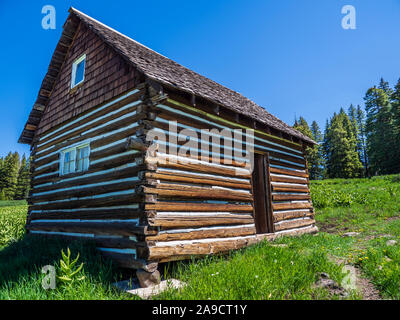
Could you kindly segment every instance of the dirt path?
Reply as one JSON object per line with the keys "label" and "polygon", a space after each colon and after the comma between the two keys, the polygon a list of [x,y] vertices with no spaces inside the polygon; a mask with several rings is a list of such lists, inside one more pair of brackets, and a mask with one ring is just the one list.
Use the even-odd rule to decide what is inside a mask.
{"label": "dirt path", "polygon": [[344,264],[344,272],[349,272],[350,282],[349,289],[356,289],[362,296],[364,300],[382,300],[382,298],[379,291],[378,291],[370,280],[364,277],[360,269],[352,265],[346,264],[344,260],[333,256],[329,256],[329,259],[333,262],[339,265]]}
{"label": "dirt path", "polygon": [[363,296],[363,300],[382,300],[382,299],[379,292],[375,287],[371,281],[366,278],[362,276],[361,271],[357,268],[353,266],[349,266],[354,268],[354,270],[356,277],[356,286],[359,291],[362,295]]}

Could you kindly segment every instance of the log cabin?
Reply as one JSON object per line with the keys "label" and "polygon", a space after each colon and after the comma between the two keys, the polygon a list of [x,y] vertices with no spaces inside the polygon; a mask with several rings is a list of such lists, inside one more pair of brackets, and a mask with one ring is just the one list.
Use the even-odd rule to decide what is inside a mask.
{"label": "log cabin", "polygon": [[[273,116],[263,108],[240,94],[190,70],[71,7],[61,35],[19,142],[31,145],[31,187],[26,228],[28,233],[46,236],[59,236],[70,239],[92,239],[103,254],[111,258],[120,266],[154,274],[159,263],[225,252],[284,235],[298,235],[317,232],[310,194],[305,148],[315,145],[314,141]],[[246,140],[221,134],[225,131],[245,132]],[[229,158],[226,154],[236,148],[241,150]],[[198,134],[204,131],[209,132],[208,140]],[[197,135],[194,139],[189,133]]]}

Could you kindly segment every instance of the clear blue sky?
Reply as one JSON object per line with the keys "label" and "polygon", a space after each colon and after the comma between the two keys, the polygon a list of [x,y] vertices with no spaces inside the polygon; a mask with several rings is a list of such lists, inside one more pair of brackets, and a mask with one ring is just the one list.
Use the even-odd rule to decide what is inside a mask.
{"label": "clear blue sky", "polygon": [[[67,10],[71,5],[170,58],[250,98],[292,126],[295,115],[305,117],[307,121],[317,120],[322,128],[326,119],[341,107],[347,108],[350,104],[362,104],[364,93],[383,77],[393,85],[400,76],[400,0],[329,0],[319,1],[315,0],[203,1],[117,1],[60,1],[56,0],[36,1],[20,1],[0,0],[0,25],[2,31],[0,97],[0,157],[10,151],[29,152],[28,146],[17,144],[17,140],[37,95],[41,83],[62,30],[62,26],[68,14]],[[341,26],[341,7],[349,3],[357,9],[357,30],[344,30]],[[56,30],[45,30],[41,28],[42,7],[49,4],[56,8]]]}

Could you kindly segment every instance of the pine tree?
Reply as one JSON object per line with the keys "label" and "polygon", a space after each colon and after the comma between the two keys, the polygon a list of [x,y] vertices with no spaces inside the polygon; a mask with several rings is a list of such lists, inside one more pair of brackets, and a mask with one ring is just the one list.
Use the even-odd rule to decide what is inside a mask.
{"label": "pine tree", "polygon": [[[306,148],[306,157],[308,164],[308,168],[310,179],[314,180],[322,178],[322,167],[323,163],[321,146],[318,144],[314,146]],[[321,142],[316,140],[314,136],[313,131],[309,126],[306,120],[302,117],[300,117],[299,120],[296,119],[293,127],[305,135],[313,139],[318,143]],[[319,128],[314,120],[313,125],[317,135],[321,135]],[[320,141],[323,137],[318,137]]]}
{"label": "pine tree", "polygon": [[324,148],[326,159],[326,167],[328,178],[351,178],[360,177],[362,170],[362,166],[356,149],[357,143],[356,137],[354,135],[353,126],[347,114],[341,109],[340,113],[333,116],[326,128],[326,136],[324,142]]}
{"label": "pine tree", "polygon": [[391,97],[393,93],[393,91],[390,87],[389,83],[387,82],[382,78],[380,79],[380,83],[378,87],[378,88],[383,90],[387,95],[389,97]]}
{"label": "pine tree", "polygon": [[[394,155],[395,159],[400,159],[400,78],[399,80],[395,86],[391,98],[392,109],[393,125],[393,132],[395,144],[396,148],[394,148],[393,153],[393,157]],[[395,165],[393,169],[393,173],[399,173],[400,171],[400,160],[398,160],[398,164],[397,166]]]}
{"label": "pine tree", "polygon": [[396,136],[395,123],[390,100],[392,96],[388,96],[387,92],[391,92],[381,83],[380,88],[373,87],[368,90],[364,98],[366,107],[366,125],[367,149],[369,164],[373,174],[388,174],[398,172],[399,168],[399,161],[395,158],[397,153],[396,142]]}
{"label": "pine tree", "polygon": [[395,129],[396,131],[396,135],[400,135],[400,79],[399,79],[394,89],[395,89],[391,97],[392,103],[392,108],[394,120]]}
{"label": "pine tree", "polygon": [[356,117],[357,124],[359,131],[359,135],[358,139],[359,143],[358,148],[358,153],[359,151],[361,161],[364,167],[364,176],[368,176],[368,160],[367,151],[366,140],[365,119],[365,114],[361,107],[357,104]]}
{"label": "pine tree", "polygon": [[322,145],[323,141],[323,137],[319,127],[316,121],[313,121],[311,127],[312,136],[314,140],[317,144],[313,149],[312,153],[310,155],[309,165],[310,167],[309,171],[310,175],[310,179],[322,179],[323,175],[324,162],[323,153],[323,147]]}
{"label": "pine tree", "polygon": [[307,136],[311,138],[312,138],[312,132],[306,120],[302,117],[300,117],[297,121],[296,119],[293,127],[302,133]]}
{"label": "pine tree", "polygon": [[1,175],[1,188],[4,193],[5,200],[13,200],[16,188],[18,174],[20,162],[19,158],[19,154],[17,152],[13,153],[10,152],[4,159],[3,168]]}
{"label": "pine tree", "polygon": [[0,191],[4,189],[6,185],[5,171],[4,166],[4,158],[1,157],[0,160]]}
{"label": "pine tree", "polygon": [[357,143],[359,143],[358,139],[359,137],[359,127],[357,121],[357,111],[355,107],[351,104],[348,110],[348,116],[350,120],[352,126],[353,134],[356,138],[357,139]]}
{"label": "pine tree", "polygon": [[324,160],[324,165],[323,178],[325,179],[329,178],[328,171],[328,167],[329,163],[328,160],[330,157],[331,150],[330,141],[330,136],[328,135],[330,128],[330,123],[329,119],[327,119],[325,124],[325,128],[323,136],[322,149]]}
{"label": "pine tree", "polygon": [[16,189],[14,197],[15,200],[22,200],[27,198],[28,196],[30,185],[30,170],[29,161],[26,160],[25,155],[23,155],[23,156],[18,174]]}

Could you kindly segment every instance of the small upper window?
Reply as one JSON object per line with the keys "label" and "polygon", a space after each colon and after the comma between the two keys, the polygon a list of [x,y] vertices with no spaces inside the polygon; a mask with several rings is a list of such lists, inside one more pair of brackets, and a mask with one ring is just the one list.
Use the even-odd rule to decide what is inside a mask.
{"label": "small upper window", "polygon": [[73,63],[72,69],[71,84],[71,88],[72,88],[81,83],[84,81],[85,63],[86,59],[86,55],[84,54]]}
{"label": "small upper window", "polygon": [[87,171],[89,167],[89,159],[90,149],[89,144],[85,144],[69,148],[61,151],[61,155],[60,160],[61,160],[60,171],[60,175],[64,175],[72,173],[79,172]]}

